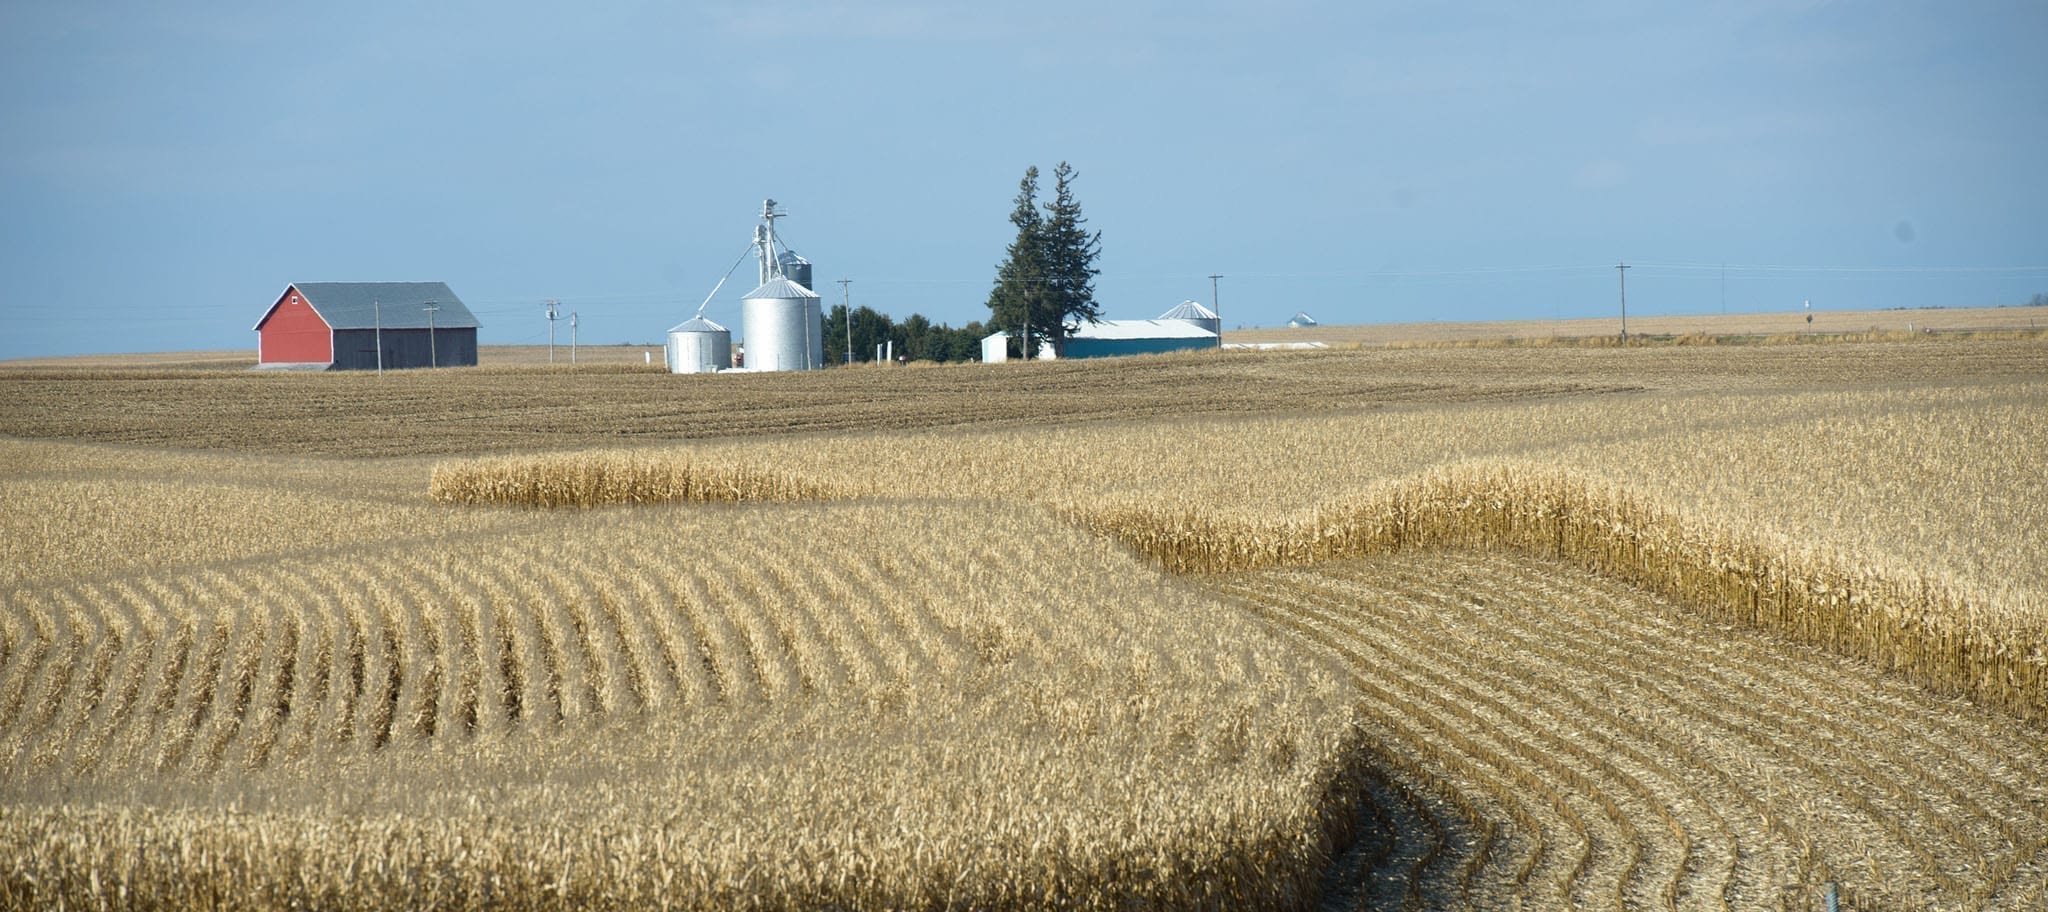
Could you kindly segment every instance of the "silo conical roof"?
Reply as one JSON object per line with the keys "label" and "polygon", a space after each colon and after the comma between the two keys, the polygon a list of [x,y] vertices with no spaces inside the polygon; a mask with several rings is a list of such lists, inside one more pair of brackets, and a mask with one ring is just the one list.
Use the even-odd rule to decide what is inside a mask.
{"label": "silo conical roof", "polygon": [[667,332],[728,332],[726,328],[699,315],[672,328]]}
{"label": "silo conical roof", "polygon": [[1157,319],[1166,320],[1211,320],[1218,319],[1218,314],[1195,301],[1189,300],[1183,302],[1162,315]]}
{"label": "silo conical roof", "polygon": [[778,277],[767,282],[742,297],[746,299],[807,299],[820,297],[816,293],[789,279]]}

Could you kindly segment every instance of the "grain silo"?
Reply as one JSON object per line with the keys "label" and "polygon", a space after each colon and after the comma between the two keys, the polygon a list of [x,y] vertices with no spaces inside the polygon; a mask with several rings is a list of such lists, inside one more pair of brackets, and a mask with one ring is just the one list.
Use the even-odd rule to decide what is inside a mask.
{"label": "grain silo", "polygon": [[817,294],[786,278],[777,277],[748,293],[742,300],[746,368],[757,371],[808,370],[823,365],[822,344],[823,331],[821,301]]}
{"label": "grain silo", "polygon": [[755,244],[760,263],[761,285],[742,298],[745,368],[756,371],[808,370],[823,367],[823,326],[821,298],[807,286],[811,273],[811,264],[793,251],[779,250],[774,221],[784,215],[772,199],[764,201],[760,224],[755,230]]}
{"label": "grain silo", "polygon": [[1221,324],[1219,315],[1211,309],[1191,300],[1187,300],[1160,316],[1159,320],[1177,320],[1189,323],[1220,336]]}
{"label": "grain silo", "polygon": [[668,368],[672,373],[714,372],[731,367],[731,335],[726,328],[699,315],[669,330],[666,353]]}
{"label": "grain silo", "polygon": [[[771,198],[764,202],[752,245],[759,262],[760,285],[742,298],[742,340],[745,371],[811,370],[823,366],[823,324],[821,299],[811,288],[812,267],[809,261],[779,243],[774,220],[785,215]],[[730,368],[734,345],[729,331],[702,317],[703,312],[745,258],[743,254],[698,308],[698,316],[669,330],[666,359],[671,373],[689,373]]]}
{"label": "grain silo", "polygon": [[778,262],[781,275],[806,289],[815,291],[812,266],[808,260],[793,251],[785,249],[778,256]]}

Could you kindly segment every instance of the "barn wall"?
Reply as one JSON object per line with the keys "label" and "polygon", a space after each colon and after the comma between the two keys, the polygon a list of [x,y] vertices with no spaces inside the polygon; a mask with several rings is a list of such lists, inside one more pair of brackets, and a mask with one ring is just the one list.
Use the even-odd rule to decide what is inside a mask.
{"label": "barn wall", "polygon": [[294,289],[289,289],[258,328],[260,363],[318,363],[332,360],[331,335],[328,326]]}
{"label": "barn wall", "polygon": [[1104,339],[1072,338],[1067,341],[1062,356],[1071,359],[1159,353],[1218,348],[1219,340],[1215,337],[1201,338]]}
{"label": "barn wall", "polygon": [[[435,362],[435,353],[429,351],[429,331],[425,329],[384,329],[382,333],[383,369],[427,368]],[[332,370],[376,370],[378,366],[376,351],[377,332],[373,330],[343,330],[334,333],[335,351]],[[438,329],[432,333],[433,343],[438,346],[438,365],[444,367],[477,365],[476,329],[472,328]]]}

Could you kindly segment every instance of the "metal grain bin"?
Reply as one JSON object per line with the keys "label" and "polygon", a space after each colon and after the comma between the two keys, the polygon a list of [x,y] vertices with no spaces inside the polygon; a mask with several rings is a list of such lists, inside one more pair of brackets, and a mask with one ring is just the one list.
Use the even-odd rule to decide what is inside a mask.
{"label": "metal grain bin", "polygon": [[806,370],[823,366],[823,324],[820,298],[817,294],[786,278],[778,278],[763,284],[742,299],[746,368],[757,371]]}
{"label": "metal grain bin", "polygon": [[1210,309],[1192,300],[1188,300],[1161,315],[1158,320],[1178,320],[1192,324],[1220,336],[1221,330],[1221,323],[1219,315]]}
{"label": "metal grain bin", "polygon": [[784,250],[777,258],[781,275],[808,290],[816,291],[812,280],[813,274],[812,264],[808,260],[792,251]]}
{"label": "metal grain bin", "polygon": [[731,335],[727,329],[714,322],[699,316],[669,329],[666,354],[668,369],[673,373],[713,372],[731,367]]}

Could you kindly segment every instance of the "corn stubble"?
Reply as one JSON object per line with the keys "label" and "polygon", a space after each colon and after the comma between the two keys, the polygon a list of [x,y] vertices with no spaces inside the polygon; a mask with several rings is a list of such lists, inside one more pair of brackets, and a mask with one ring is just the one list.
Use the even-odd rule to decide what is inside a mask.
{"label": "corn stubble", "polygon": [[[1842,880],[1855,907],[2026,908],[2048,900],[2048,616],[2048,389],[2039,385],[2037,342],[1683,355],[1545,352],[1583,387],[1662,391],[1530,401],[1543,376],[1437,401],[1426,387],[1359,400],[1399,408],[1007,428],[891,431],[429,461],[273,459],[0,440],[0,762],[0,852],[6,903],[125,908],[1307,907],[1332,896],[1355,906],[1806,908],[1824,880]],[[1324,376],[1373,362],[1347,357],[1244,361],[1249,373],[1303,370],[1296,388],[1362,389]],[[1525,352],[1449,352],[1462,371],[1528,370]],[[1804,389],[1848,366],[1902,386]],[[566,429],[534,427],[535,447],[571,440]],[[282,494],[277,511],[249,509],[250,491]],[[1720,389],[1686,391],[1709,361]],[[223,426],[235,449],[262,434]]]}
{"label": "corn stubble", "polygon": [[1303,906],[1350,821],[1337,811],[1353,784],[1345,692],[1334,675],[1246,617],[1175,586],[1037,511],[911,503],[744,512],[608,511],[444,542],[13,590],[0,629],[0,752],[7,774],[0,831],[0,905],[129,908],[621,908]]}
{"label": "corn stubble", "polygon": [[2024,909],[2048,901],[2048,757],[2040,732],[1995,712],[1974,712],[1869,666],[1733,628],[1627,584],[1540,558],[1452,550],[1415,551],[1205,578],[1258,615],[1344,662],[1363,695],[1361,721],[1381,775],[1367,791],[1368,835],[1333,867],[1357,885],[1347,896],[1355,907],[1814,909],[1832,881],[1854,909]]}
{"label": "corn stubble", "polygon": [[[1644,587],[1731,622],[1873,662],[1945,693],[1963,695],[2037,721],[2048,721],[2048,519],[2048,485],[2034,468],[2048,463],[2048,388],[2025,383],[1905,394],[1873,392],[1679,400],[1615,419],[1605,403],[1337,418],[1307,418],[928,439],[861,458],[855,446],[707,447],[691,452],[611,450],[444,462],[435,467],[430,495],[442,502],[551,506],[704,499],[708,493],[740,500],[876,497],[907,490],[1042,500],[1078,524],[1115,538],[1176,573],[1224,573],[1413,549],[1494,548],[1550,557]],[[1051,491],[1019,483],[1055,475],[1069,482]],[[1629,432],[1620,442],[1597,442],[1619,424]],[[1185,458],[1198,451],[1214,470],[1198,471]]]}

